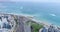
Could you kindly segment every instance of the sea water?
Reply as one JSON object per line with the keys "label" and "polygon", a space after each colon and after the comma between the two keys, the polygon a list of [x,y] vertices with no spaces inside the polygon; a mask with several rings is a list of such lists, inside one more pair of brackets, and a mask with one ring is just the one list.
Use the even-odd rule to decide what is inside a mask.
{"label": "sea water", "polygon": [[60,25],[60,4],[58,3],[38,3],[26,2],[0,2],[0,12],[7,13],[11,13],[24,14],[35,16],[35,18],[39,19],[40,20],[45,20],[43,21],[51,23],[55,25]]}

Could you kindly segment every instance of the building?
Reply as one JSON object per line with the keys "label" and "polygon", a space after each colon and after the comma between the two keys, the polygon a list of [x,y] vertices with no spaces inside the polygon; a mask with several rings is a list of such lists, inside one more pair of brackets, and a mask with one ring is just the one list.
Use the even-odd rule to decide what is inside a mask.
{"label": "building", "polygon": [[31,19],[22,15],[18,15],[10,14],[6,14],[2,13],[4,14],[0,14],[0,32],[31,32],[30,23],[28,25],[26,24],[30,19],[31,21]]}
{"label": "building", "polygon": [[[13,31],[13,27],[15,27],[15,26],[12,27],[12,22],[14,22],[13,24],[16,24],[15,21],[13,20],[13,18],[11,18],[11,20],[8,19],[9,16],[8,14],[0,14],[0,32],[12,32]],[[12,19],[13,21],[11,21]],[[12,17],[11,15],[10,16]],[[9,22],[10,21],[10,22]]]}
{"label": "building", "polygon": [[43,27],[43,28],[38,31],[40,32],[60,32],[60,28],[52,25],[48,26],[50,27]]}
{"label": "building", "polygon": [[41,28],[39,32],[48,32],[48,31],[45,26],[44,28],[43,26],[42,30]]}

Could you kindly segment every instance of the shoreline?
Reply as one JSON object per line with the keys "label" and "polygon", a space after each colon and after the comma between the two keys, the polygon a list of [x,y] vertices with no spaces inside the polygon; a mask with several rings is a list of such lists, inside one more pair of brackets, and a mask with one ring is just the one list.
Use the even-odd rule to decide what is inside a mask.
{"label": "shoreline", "polygon": [[38,23],[41,23],[45,25],[49,26],[53,24],[55,26],[60,27],[59,25],[55,25],[55,24],[44,21],[41,21],[37,19],[38,20],[34,19],[34,16],[25,14],[21,14],[13,13],[0,13],[1,14],[9,15],[13,15],[22,16],[27,17]]}

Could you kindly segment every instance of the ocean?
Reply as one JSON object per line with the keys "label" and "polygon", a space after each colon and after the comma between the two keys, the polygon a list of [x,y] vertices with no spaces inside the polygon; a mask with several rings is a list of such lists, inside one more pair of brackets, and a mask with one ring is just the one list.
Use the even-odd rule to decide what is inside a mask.
{"label": "ocean", "polygon": [[35,16],[35,18],[45,22],[51,23],[55,25],[60,26],[60,3],[39,3],[27,2],[0,2],[0,12],[3,13],[10,13],[23,14],[34,16]]}

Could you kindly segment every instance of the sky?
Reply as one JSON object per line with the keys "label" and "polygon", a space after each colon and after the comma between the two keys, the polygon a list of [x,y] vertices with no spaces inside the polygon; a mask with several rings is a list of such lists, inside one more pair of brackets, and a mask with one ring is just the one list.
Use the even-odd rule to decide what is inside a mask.
{"label": "sky", "polygon": [[60,0],[0,0],[0,3],[2,1],[6,1],[17,2],[23,1],[28,2],[60,2]]}
{"label": "sky", "polygon": [[17,2],[16,1],[18,2],[20,1],[31,2],[60,2],[60,0],[10,0],[13,1]]}

